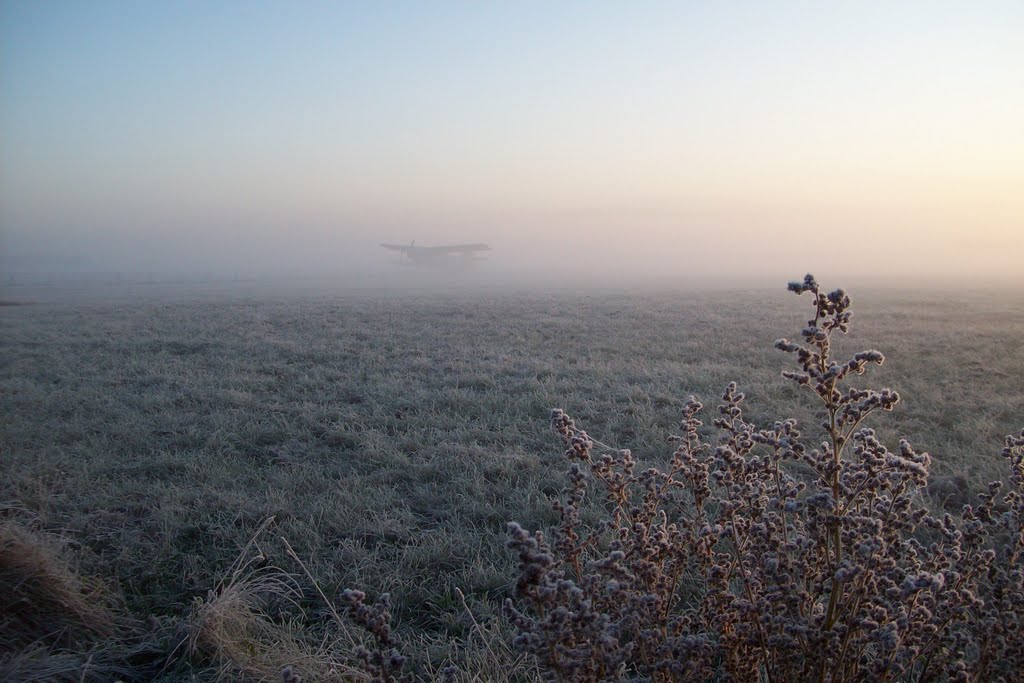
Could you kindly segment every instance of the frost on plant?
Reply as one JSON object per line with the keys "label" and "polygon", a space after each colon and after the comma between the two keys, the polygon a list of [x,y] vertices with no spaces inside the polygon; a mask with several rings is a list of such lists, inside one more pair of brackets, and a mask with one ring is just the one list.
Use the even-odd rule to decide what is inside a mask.
{"label": "frost on plant", "polygon": [[[885,360],[880,352],[868,349],[842,361],[833,358],[833,338],[850,330],[850,298],[842,289],[824,293],[811,275],[788,289],[811,297],[814,311],[796,342],[780,338],[775,347],[793,356],[797,368],[783,375],[816,396],[822,422],[809,437],[793,418],[759,426],[744,419],[743,396],[735,382],[726,387],[709,429],[703,425],[703,406],[692,396],[684,408],[675,450],[664,467],[641,469],[630,452],[602,448],[562,410],[552,411],[552,427],[562,438],[570,465],[568,489],[556,506],[561,522],[547,535],[509,523],[510,546],[518,555],[519,577],[505,611],[517,630],[515,645],[536,657],[550,680],[925,681],[1008,681],[1024,679],[1024,434],[1008,437],[1002,454],[1011,467],[1008,494],[997,481],[959,514],[937,516],[921,503],[931,458],[904,440],[891,449],[864,423],[874,412],[891,410],[901,398],[893,390],[852,387],[848,380]],[[604,523],[585,525],[583,510],[594,503],[603,508]]]}

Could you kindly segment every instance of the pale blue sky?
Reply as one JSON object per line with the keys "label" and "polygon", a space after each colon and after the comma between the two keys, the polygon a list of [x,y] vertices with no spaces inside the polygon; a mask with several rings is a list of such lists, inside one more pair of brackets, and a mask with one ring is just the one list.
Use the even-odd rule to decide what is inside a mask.
{"label": "pale blue sky", "polygon": [[376,241],[492,241],[497,262],[557,265],[561,255],[543,246],[552,234],[592,262],[670,271],[696,251],[710,270],[735,257],[765,273],[806,271],[814,249],[790,236],[817,229],[819,243],[857,233],[884,240],[871,263],[849,266],[884,271],[913,258],[915,273],[941,269],[971,274],[1012,267],[1024,242],[1024,2],[778,3],[510,3],[4,2],[0,14],[0,221],[5,268],[44,267],[131,269],[313,267],[376,259]]}

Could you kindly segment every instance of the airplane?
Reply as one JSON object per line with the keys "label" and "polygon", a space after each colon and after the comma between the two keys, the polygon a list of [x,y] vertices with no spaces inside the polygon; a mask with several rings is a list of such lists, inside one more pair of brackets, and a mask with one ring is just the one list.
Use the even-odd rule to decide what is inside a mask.
{"label": "airplane", "polygon": [[403,258],[403,263],[419,266],[450,265],[465,265],[475,261],[485,260],[476,253],[491,250],[489,245],[482,243],[476,243],[436,246],[417,246],[413,240],[409,245],[402,245],[383,243],[380,246],[386,249],[399,252]]}

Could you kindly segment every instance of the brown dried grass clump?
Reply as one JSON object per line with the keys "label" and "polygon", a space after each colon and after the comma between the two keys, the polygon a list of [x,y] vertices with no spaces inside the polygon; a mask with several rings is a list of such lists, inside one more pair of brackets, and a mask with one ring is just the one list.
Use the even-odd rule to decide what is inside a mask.
{"label": "brown dried grass clump", "polygon": [[[217,677],[223,680],[257,682],[291,680],[314,681],[364,680],[360,674],[336,659],[330,638],[314,645],[303,634],[300,621],[275,618],[273,614],[281,606],[291,606],[296,611],[301,592],[291,575],[272,567],[255,567],[265,559],[261,552],[243,561],[255,542],[255,536],[221,585],[195,604],[189,620],[188,650],[191,656],[211,659],[218,667]],[[257,536],[270,525],[271,518],[256,532]]]}
{"label": "brown dried grass clump", "polygon": [[116,605],[112,595],[97,582],[83,578],[73,569],[59,540],[9,520],[0,522],[0,681],[67,681],[79,683],[90,681],[140,680],[152,658],[147,646],[131,637],[131,621]]}
{"label": "brown dried grass clump", "polygon": [[110,606],[110,598],[98,584],[85,580],[76,574],[63,557],[58,544],[53,540],[11,521],[2,521],[0,525],[0,655],[11,655],[24,652],[29,646],[38,645],[67,648],[79,648],[115,635],[120,620]]}

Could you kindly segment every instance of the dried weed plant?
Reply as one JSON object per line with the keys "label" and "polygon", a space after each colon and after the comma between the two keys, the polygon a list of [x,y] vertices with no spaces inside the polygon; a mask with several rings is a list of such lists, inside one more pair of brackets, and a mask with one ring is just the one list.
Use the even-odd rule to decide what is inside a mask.
{"label": "dried weed plant", "polygon": [[[813,393],[820,405],[821,429],[811,440],[793,418],[758,427],[744,418],[742,394],[734,382],[727,386],[712,425],[718,436],[709,439],[700,416],[704,407],[692,396],[685,405],[676,448],[666,468],[640,469],[631,451],[608,448],[590,436],[560,409],[552,412],[552,426],[563,438],[570,463],[568,491],[555,505],[561,522],[547,535],[509,523],[510,546],[519,556],[516,600],[506,600],[505,611],[518,630],[514,644],[537,658],[546,679],[561,681],[1024,681],[1024,435],[1007,437],[1002,454],[1010,466],[1008,494],[997,481],[957,516],[933,514],[922,502],[931,458],[904,440],[892,451],[863,422],[875,412],[891,410],[900,398],[894,391],[863,388],[849,381],[885,359],[872,349],[841,361],[834,359],[833,342],[849,330],[850,298],[840,289],[825,294],[811,275],[788,289],[811,296],[814,312],[797,342],[780,339],[775,347],[794,356],[798,368],[783,375]],[[607,516],[602,523],[586,524],[592,494]]]}

